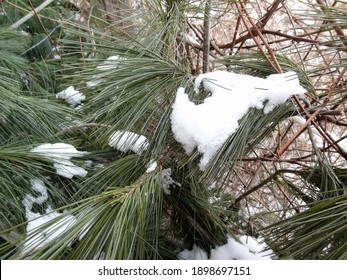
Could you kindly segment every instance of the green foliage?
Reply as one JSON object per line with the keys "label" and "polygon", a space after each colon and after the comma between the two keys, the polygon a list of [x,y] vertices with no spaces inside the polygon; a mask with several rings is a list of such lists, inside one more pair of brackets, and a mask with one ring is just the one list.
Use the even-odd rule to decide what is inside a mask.
{"label": "green foliage", "polygon": [[283,259],[308,259],[312,260],[317,259],[346,259],[347,246],[346,237],[346,195],[343,195],[325,199],[313,205],[308,209],[288,219],[276,223],[265,229],[266,233],[266,240],[273,250]]}
{"label": "green foliage", "polygon": [[[341,53],[345,51],[346,38],[332,35],[336,28],[344,29],[346,17],[345,11],[313,5],[307,16],[316,20],[317,26],[309,26],[324,33],[324,42],[305,37],[304,47],[293,43],[283,47],[278,41],[265,37],[274,48],[248,44],[257,33],[248,34],[245,40],[227,48],[218,42],[212,41],[210,70],[219,69],[261,77],[265,77],[278,71],[295,71],[307,93],[302,99],[289,100],[265,115],[261,109],[251,108],[240,121],[238,129],[225,142],[203,171],[198,168],[200,153],[196,150],[188,156],[172,134],[170,117],[177,90],[182,86],[196,104],[203,103],[209,92],[195,93],[193,79],[201,70],[203,32],[197,27],[204,11],[200,2],[146,0],[135,10],[127,9],[128,18],[118,18],[109,11],[105,11],[101,1],[84,1],[85,7],[61,1],[47,7],[16,30],[9,30],[9,26],[27,14],[31,9],[27,2],[17,0],[11,5],[5,0],[0,17],[0,195],[3,202],[0,208],[0,235],[8,241],[0,245],[0,256],[9,259],[176,259],[179,252],[196,245],[210,253],[211,249],[224,244],[229,236],[245,234],[264,236],[276,258],[311,259],[346,259],[346,170],[343,165],[346,155],[342,148],[336,147],[335,138],[328,133],[345,124],[342,112],[346,87],[341,78],[346,62]],[[79,159],[71,160],[89,172],[85,177],[68,179],[56,174],[53,161],[29,151],[41,143],[73,143],[78,150],[89,152]],[[38,196],[29,183],[33,179],[41,179],[48,191],[49,197],[42,205],[35,205],[33,211],[42,215],[50,208],[55,218],[28,232],[23,200],[26,195]],[[109,146],[110,135],[117,130],[128,131],[145,136],[148,140],[147,149],[141,153],[123,152]],[[303,145],[297,142],[301,133],[294,125],[291,116],[311,117],[324,138],[323,146],[318,148],[311,133]],[[55,100],[55,93],[72,85],[86,95],[85,103],[74,111],[63,101]],[[237,9],[240,1],[226,1],[215,6],[215,25],[225,31],[224,15],[237,16],[244,12]],[[307,58],[314,60],[321,55],[327,65],[312,66]],[[304,37],[289,35],[288,40],[300,41]],[[292,21],[294,31],[303,29],[309,33],[308,27],[295,27]],[[157,167],[149,173],[148,166],[155,162]],[[292,140],[290,149],[279,149]],[[332,164],[333,155],[338,158],[339,164]],[[31,1],[36,8],[43,1]],[[323,30],[318,21],[325,22]]]}

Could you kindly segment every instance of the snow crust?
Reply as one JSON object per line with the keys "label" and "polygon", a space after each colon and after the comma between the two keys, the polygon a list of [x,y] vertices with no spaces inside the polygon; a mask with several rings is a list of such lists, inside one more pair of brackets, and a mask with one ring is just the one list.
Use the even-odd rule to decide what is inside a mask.
{"label": "snow crust", "polygon": [[149,144],[147,139],[145,136],[137,134],[132,132],[118,130],[120,131],[114,131],[109,138],[109,143],[108,141],[109,146],[117,149],[123,152],[133,151],[134,153],[139,154],[140,154],[147,149]]}
{"label": "snow crust", "polygon": [[196,147],[202,156],[199,166],[203,171],[210,160],[227,139],[230,136],[235,132],[238,127],[238,122],[247,112],[252,107],[260,109],[262,108],[265,114],[269,113],[274,107],[285,102],[291,96],[295,94],[303,95],[306,92],[304,88],[300,86],[298,77],[295,72],[289,72],[282,74],[274,74],[267,77],[266,79],[223,71],[217,71],[199,75],[195,81],[195,90],[197,94],[201,83],[205,90],[211,93],[202,104],[197,105],[190,101],[188,96],[185,92],[184,88],[179,88],[177,92],[171,115],[172,130],[175,138],[183,147],[186,153],[190,155]]}
{"label": "snow crust", "polygon": [[208,260],[206,259],[215,260],[272,260],[269,256],[272,252],[271,250],[265,252],[266,245],[265,243],[261,244],[263,240],[257,240],[252,237],[248,236],[239,236],[240,243],[231,237],[227,238],[227,243],[221,246],[217,246],[217,247],[211,250],[210,258],[208,258],[207,253],[196,245],[194,245],[192,250],[185,249],[178,255],[180,259],[189,260]]}
{"label": "snow crust", "polygon": [[69,86],[69,87],[62,91],[56,94],[56,98],[60,99],[64,99],[66,102],[70,104],[70,106],[74,108],[75,107],[79,105],[85,100],[86,96],[82,93],[76,90],[75,89],[73,86]]}
{"label": "snow crust", "polygon": [[46,143],[38,146],[32,149],[31,148],[31,152],[36,153],[48,159],[52,160],[55,168],[58,175],[71,179],[74,176],[78,176],[83,177],[87,175],[87,171],[83,168],[77,166],[69,160],[73,157],[79,157],[87,153],[76,150],[76,148],[70,144],[60,143],[53,143],[55,144]]}

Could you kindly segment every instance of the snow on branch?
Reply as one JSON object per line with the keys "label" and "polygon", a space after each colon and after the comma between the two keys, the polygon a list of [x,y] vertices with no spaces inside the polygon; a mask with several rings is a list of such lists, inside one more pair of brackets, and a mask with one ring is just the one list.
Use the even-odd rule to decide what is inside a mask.
{"label": "snow on branch", "polygon": [[247,112],[251,107],[262,109],[266,115],[276,106],[283,103],[291,96],[297,94],[302,95],[306,92],[304,88],[300,86],[297,74],[293,72],[289,72],[282,74],[274,74],[269,76],[265,79],[248,75],[236,74],[231,72],[221,71],[217,71],[199,75],[195,81],[195,91],[198,92],[201,84],[206,91],[211,92],[211,95],[205,99],[203,103],[197,105],[190,101],[183,87],[178,89],[171,116],[172,130],[175,138],[183,147],[189,156],[196,147],[203,156],[199,166],[202,171],[214,155],[227,139],[230,136],[235,132],[238,127],[238,122]]}

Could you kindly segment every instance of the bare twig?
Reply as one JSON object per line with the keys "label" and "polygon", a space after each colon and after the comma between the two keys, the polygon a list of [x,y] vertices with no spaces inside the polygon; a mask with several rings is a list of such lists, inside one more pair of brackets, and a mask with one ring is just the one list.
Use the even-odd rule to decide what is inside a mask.
{"label": "bare twig", "polygon": [[323,110],[330,99],[332,94],[335,90],[340,81],[344,76],[346,71],[347,71],[347,68],[344,68],[337,80],[334,84],[330,89],[328,94],[323,103],[312,115],[309,115],[299,102],[298,103],[301,107],[302,111],[305,112],[308,117],[308,118],[305,123],[299,129],[290,140],[281,147],[277,153],[277,156],[281,156],[283,153],[289,146],[306,128],[309,123],[310,123],[311,121],[321,134],[324,139],[328,141],[334,148],[336,150],[341,154],[341,150],[338,146],[334,145],[333,141],[318,127],[317,126],[314,121],[315,117]]}
{"label": "bare twig", "polygon": [[[42,22],[40,17],[39,16],[32,3],[31,0],[28,1],[32,9],[35,15],[35,16],[39,22],[46,35],[50,42],[52,46],[56,46],[56,43],[52,38]],[[61,57],[58,48],[57,51],[60,57]]]}
{"label": "bare twig", "polygon": [[244,15],[240,15],[241,19],[246,27],[247,30],[250,35],[251,33],[251,35],[259,50],[263,55],[266,60],[272,67],[273,68],[276,70],[277,70],[276,66],[274,65],[264,51],[261,45],[258,41],[255,36],[252,35],[252,32],[250,28],[247,24],[243,16]]}
{"label": "bare twig", "polygon": [[203,73],[204,73],[208,72],[209,66],[210,45],[210,27],[211,21],[210,17],[211,9],[210,4],[211,6],[211,0],[206,0],[205,7],[204,24],[204,28],[203,47]]}
{"label": "bare twig", "polygon": [[277,170],[266,179],[254,187],[240,195],[240,196],[236,198],[232,206],[228,208],[233,208],[233,206],[237,205],[240,201],[244,199],[248,196],[261,188],[265,186],[272,181],[279,175],[284,173],[288,173],[297,174],[298,172],[294,170],[290,169],[280,169],[282,170]]}
{"label": "bare twig", "polygon": [[273,15],[275,11],[276,11],[278,7],[284,0],[277,0],[267,9],[267,13],[257,22],[257,26],[261,29],[264,28],[267,23]]}

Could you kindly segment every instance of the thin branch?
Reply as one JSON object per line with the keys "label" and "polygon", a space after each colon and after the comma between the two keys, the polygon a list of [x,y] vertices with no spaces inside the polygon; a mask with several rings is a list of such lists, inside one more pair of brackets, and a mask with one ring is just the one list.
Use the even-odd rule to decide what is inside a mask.
{"label": "thin branch", "polygon": [[240,195],[240,196],[236,198],[232,206],[229,207],[229,209],[233,208],[236,205],[242,200],[254,192],[265,186],[272,181],[279,175],[283,173],[288,173],[297,174],[298,172],[294,170],[290,169],[280,169],[282,170],[277,170],[266,179],[254,187]]}
{"label": "thin branch", "polygon": [[236,25],[233,37],[232,42],[228,44],[228,47],[230,47],[230,54],[233,54],[235,45],[236,45],[237,37],[239,29],[241,22],[241,16],[239,15],[236,22]]}
{"label": "thin branch", "polygon": [[211,9],[210,4],[211,6],[211,0],[206,0],[205,6],[204,25],[203,45],[203,73],[204,73],[208,72],[209,66],[210,42],[210,30],[211,18],[210,20]]}
{"label": "thin branch", "polygon": [[[317,129],[321,134],[323,138],[329,142],[334,148],[334,149],[340,153],[341,153],[341,149],[333,143],[329,137],[318,127],[317,126],[314,121],[315,117],[323,110],[325,106],[329,101],[333,92],[334,92],[337,86],[340,82],[343,77],[344,77],[345,73],[347,70],[347,68],[344,68],[337,80],[330,89],[327,96],[324,101],[318,109],[311,115],[310,116],[298,101],[296,102],[301,106],[301,110],[309,117],[306,121],[299,129],[294,135],[291,139],[282,146],[277,153],[278,157],[282,155],[284,152],[289,146],[306,128],[309,123],[312,122]],[[293,97],[297,99],[296,95]]]}
{"label": "thin branch", "polygon": [[[34,7],[32,1],[30,0],[28,0],[29,4],[31,7],[33,11],[35,16],[39,22],[46,35],[50,42],[52,46],[56,47],[56,43],[52,38],[42,22],[42,21]],[[58,48],[56,48],[56,50],[58,53],[61,58],[61,55]]]}
{"label": "thin branch", "polygon": [[267,13],[257,22],[257,26],[261,29],[264,28],[267,23],[271,18],[277,9],[279,5],[283,2],[285,1],[283,0],[277,0],[268,8],[267,9]]}
{"label": "thin branch", "polygon": [[268,52],[272,59],[274,64],[274,69],[279,73],[283,73],[283,72],[279,63],[274,53],[274,52],[268,43],[266,39],[260,31],[258,27],[255,23],[252,18],[247,11],[245,6],[243,2],[240,2],[241,5],[247,16],[248,20],[251,24],[253,28],[256,32],[260,38],[263,42],[268,51]]}
{"label": "thin branch", "polygon": [[[276,59],[274,55],[270,53],[272,52],[272,51],[269,45],[267,44],[265,39],[261,34],[257,28],[255,24],[249,15],[246,10],[246,8],[242,2],[240,2],[240,7],[238,3],[236,3],[236,5],[240,14],[242,20],[248,32],[253,39],[254,41],[257,45],[259,50],[262,54],[266,60],[276,72],[280,73],[282,72]],[[274,63],[271,61],[263,49],[261,45],[258,41],[256,37],[257,36],[254,36],[252,31],[254,28],[258,34],[258,35],[264,43],[267,48],[268,48],[270,55],[274,60]],[[244,13],[247,17],[253,27],[253,29],[249,27],[242,13]]]}

